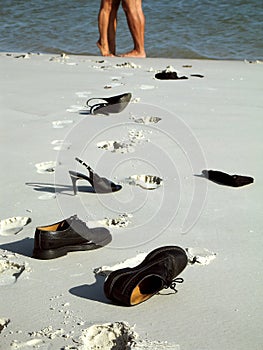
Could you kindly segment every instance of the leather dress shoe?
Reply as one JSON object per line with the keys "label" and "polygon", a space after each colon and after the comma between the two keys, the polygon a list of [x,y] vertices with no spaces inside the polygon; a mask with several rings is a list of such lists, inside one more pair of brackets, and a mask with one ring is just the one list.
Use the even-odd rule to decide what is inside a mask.
{"label": "leather dress shoe", "polygon": [[33,258],[46,260],[56,258],[65,255],[69,252],[76,251],[83,251],[96,249],[104,246],[111,241],[111,236],[109,231],[105,228],[100,227],[91,229],[87,227],[87,225],[75,215],[71,216],[71,217],[61,221],[47,226],[37,227],[35,231],[34,243]]}
{"label": "leather dress shoe", "polygon": [[131,268],[125,268],[111,272],[106,279],[104,283],[104,292],[107,298],[118,304],[129,306],[136,305],[150,298],[164,288],[172,288],[176,292],[175,285],[184,281],[180,278],[176,278],[184,269],[188,263],[188,259],[186,253],[182,248],[175,246],[165,246],[156,249],[149,253],[143,261],[137,267]]}
{"label": "leather dress shoe", "polygon": [[214,170],[203,170],[202,173],[206,178],[212,181],[221,185],[229,186],[234,187],[239,187],[244,186],[250,184],[254,182],[254,180],[252,177],[240,175],[230,175],[226,173],[220,171]]}

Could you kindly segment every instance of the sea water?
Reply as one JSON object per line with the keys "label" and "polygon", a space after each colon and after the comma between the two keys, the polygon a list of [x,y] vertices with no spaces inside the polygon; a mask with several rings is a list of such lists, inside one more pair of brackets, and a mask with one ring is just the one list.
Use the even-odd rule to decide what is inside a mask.
{"label": "sea water", "polygon": [[[263,60],[263,0],[252,0],[248,1],[240,0],[143,0],[143,8],[146,19],[145,42],[146,53],[150,57],[193,58],[252,60]],[[98,38],[98,25],[97,20],[100,3],[98,0],[0,0],[0,52],[28,52],[59,53],[63,52],[73,54],[99,55],[100,53],[96,45]],[[125,15],[120,5],[118,17],[117,38],[117,53],[123,53],[133,48],[133,42],[127,24]]]}

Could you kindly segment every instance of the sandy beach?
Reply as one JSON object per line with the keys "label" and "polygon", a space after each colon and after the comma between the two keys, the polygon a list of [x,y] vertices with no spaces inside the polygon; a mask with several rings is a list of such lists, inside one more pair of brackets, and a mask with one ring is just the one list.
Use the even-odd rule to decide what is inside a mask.
{"label": "sandy beach", "polygon": [[[90,349],[116,349],[233,350],[262,349],[262,251],[262,154],[263,62],[147,58],[143,59],[111,58],[41,54],[0,53],[1,99],[1,163],[0,258],[0,349]],[[128,307],[114,305],[103,293],[103,283],[108,272],[120,267],[136,265],[152,250],[165,245],[176,245],[185,249],[189,259],[188,265],[181,275],[185,282],[177,285],[177,294],[163,290],[164,295],[156,295],[140,305]],[[111,232],[111,242],[103,248],[84,252],[73,252],[59,258],[43,261],[32,258],[35,229],[67,218],[75,214],[90,227],[105,227]],[[123,186],[117,193],[101,194],[91,193],[84,181],[78,181],[78,194],[74,196],[69,170],[85,172],[84,168],[74,160],[76,156],[82,159],[100,174]],[[127,92],[132,94],[131,102],[121,113],[107,115],[91,115],[86,105],[88,99],[118,95]],[[231,174],[253,177],[254,182],[246,186],[235,188],[216,183],[203,176],[202,170],[216,170]],[[175,80],[157,80],[155,74],[169,67],[176,70],[178,76],[188,78]]]}

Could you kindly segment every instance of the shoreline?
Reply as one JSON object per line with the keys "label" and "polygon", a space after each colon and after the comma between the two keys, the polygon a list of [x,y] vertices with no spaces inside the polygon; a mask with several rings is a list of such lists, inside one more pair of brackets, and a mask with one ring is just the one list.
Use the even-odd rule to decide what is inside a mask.
{"label": "shoreline", "polygon": [[[65,51],[59,49],[56,51],[52,52],[48,52],[18,51],[0,51],[0,55],[4,54],[7,55],[47,55],[64,55],[76,57],[100,57],[103,59],[107,59],[108,57],[97,55],[82,53],[84,54],[78,53],[73,53]],[[178,57],[179,58],[173,57],[155,57],[147,56],[146,59],[165,60],[171,59],[172,60],[198,60],[202,61],[206,60],[211,61],[234,62],[261,63],[263,63],[262,59],[249,59],[245,58],[241,59],[221,58],[210,58],[205,56],[201,56],[188,58]],[[141,59],[140,57],[136,58],[137,57],[126,57],[128,60],[134,60]],[[120,59],[125,57],[117,56],[115,56],[111,58],[113,58]]]}
{"label": "shoreline", "polygon": [[[135,349],[218,350],[230,348],[244,350],[252,346],[256,350],[261,348],[262,341],[260,312],[262,288],[259,268],[263,259],[257,248],[262,241],[261,197],[262,189],[260,158],[262,154],[262,92],[260,86],[263,76],[263,65],[233,60],[150,58],[137,58],[44,54],[32,54],[27,58],[24,53],[0,53],[1,76],[1,157],[2,163],[1,184],[1,220],[14,217],[30,217],[31,222],[20,220],[21,230],[2,231],[5,224],[1,221],[0,247],[0,316],[2,327],[0,349],[32,349],[37,346],[41,349],[89,349],[82,337],[95,325],[110,323],[114,337],[119,331],[123,340],[134,324],[142,344],[134,339]],[[138,263],[140,258],[155,248],[170,244],[186,248],[191,262],[182,274],[185,283],[178,286],[178,294],[163,296],[158,294],[140,305],[129,308],[117,306],[106,299],[103,292],[103,277],[98,272],[124,264]],[[62,220],[74,214],[91,225],[104,225],[111,233],[112,241],[103,248],[88,252],[72,252],[61,258],[44,261],[31,258],[35,228]],[[74,157],[80,157],[100,174],[123,186],[122,190],[113,194],[98,195],[87,192],[87,184],[80,182],[78,195],[74,197],[68,171],[77,170],[84,173],[85,169],[77,166]],[[89,115],[85,102],[90,98],[114,96],[125,92],[133,93],[131,102],[121,113],[107,116]],[[253,177],[255,183],[238,188],[219,185],[201,176],[204,168]],[[180,76],[187,76],[186,80],[157,80],[154,75],[172,65]],[[162,185],[150,189],[144,175],[162,178]],[[101,349],[111,349],[109,342],[101,345]],[[92,334],[97,336],[97,329],[92,328]],[[126,326],[116,322],[128,322]]]}

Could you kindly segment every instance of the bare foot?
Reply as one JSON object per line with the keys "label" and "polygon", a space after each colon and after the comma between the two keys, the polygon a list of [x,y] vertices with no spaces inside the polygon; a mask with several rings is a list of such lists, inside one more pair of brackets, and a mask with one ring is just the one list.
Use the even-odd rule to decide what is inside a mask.
{"label": "bare foot", "polygon": [[146,56],[146,55],[145,51],[140,51],[140,52],[136,50],[133,50],[131,51],[120,55],[120,57],[132,57],[145,58]]}
{"label": "bare foot", "polygon": [[97,45],[100,51],[102,56],[107,56],[114,57],[114,55],[110,52],[108,48],[105,48],[98,40]]}

